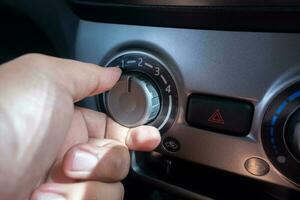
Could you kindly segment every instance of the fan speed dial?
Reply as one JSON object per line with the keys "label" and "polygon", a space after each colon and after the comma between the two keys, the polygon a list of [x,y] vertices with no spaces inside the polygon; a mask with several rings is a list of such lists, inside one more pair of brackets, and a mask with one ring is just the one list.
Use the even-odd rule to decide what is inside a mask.
{"label": "fan speed dial", "polygon": [[166,132],[171,127],[175,120],[177,113],[178,105],[178,95],[176,86],[173,78],[163,63],[153,56],[145,53],[137,52],[132,52],[119,55],[113,58],[106,66],[108,67],[117,66],[121,68],[123,72],[123,74],[118,83],[109,91],[100,98],[100,106],[115,120],[121,124],[128,127],[132,127],[144,124],[152,125],[158,128],[161,133]]}

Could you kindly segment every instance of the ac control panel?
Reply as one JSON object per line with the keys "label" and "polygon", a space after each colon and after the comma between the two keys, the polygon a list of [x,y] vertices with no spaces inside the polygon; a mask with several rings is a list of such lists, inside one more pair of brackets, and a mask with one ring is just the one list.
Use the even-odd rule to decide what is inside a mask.
{"label": "ac control panel", "polygon": [[[263,182],[269,183],[300,191],[300,90],[300,34],[242,32],[198,30],[136,26],[98,23],[81,21],[79,26],[76,55],[79,60],[90,62],[107,67],[119,66],[123,72],[119,82],[109,91],[93,99],[99,111],[105,112],[119,123],[129,127],[145,124],[155,126],[160,130],[162,137],[161,145],[155,150],[161,154],[178,158],[236,174]],[[141,170],[133,159],[133,168],[138,174]]]}

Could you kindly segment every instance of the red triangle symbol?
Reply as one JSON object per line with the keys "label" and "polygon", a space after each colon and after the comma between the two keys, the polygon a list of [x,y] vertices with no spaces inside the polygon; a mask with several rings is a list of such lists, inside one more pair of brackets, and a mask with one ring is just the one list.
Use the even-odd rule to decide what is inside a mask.
{"label": "red triangle symbol", "polygon": [[210,122],[220,124],[224,124],[224,121],[219,109],[217,109],[210,117],[208,120]]}

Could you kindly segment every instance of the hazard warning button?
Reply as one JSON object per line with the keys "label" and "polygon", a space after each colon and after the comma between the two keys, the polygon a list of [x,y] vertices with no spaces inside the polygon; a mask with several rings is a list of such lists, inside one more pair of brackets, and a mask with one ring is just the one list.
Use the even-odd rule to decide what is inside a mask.
{"label": "hazard warning button", "polygon": [[219,109],[218,109],[209,117],[208,121],[214,123],[220,124],[224,124],[224,122],[223,118]]}
{"label": "hazard warning button", "polygon": [[240,136],[244,136],[248,134],[250,130],[252,121],[253,113],[253,108],[252,104],[247,102],[226,98],[212,96],[200,95],[191,95],[188,102],[187,115],[187,122],[192,126],[212,131],[231,135]]}

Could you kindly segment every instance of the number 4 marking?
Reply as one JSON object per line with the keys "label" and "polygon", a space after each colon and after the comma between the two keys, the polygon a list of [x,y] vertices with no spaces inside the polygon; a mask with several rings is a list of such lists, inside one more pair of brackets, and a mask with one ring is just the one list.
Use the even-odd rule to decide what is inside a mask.
{"label": "number 4 marking", "polygon": [[166,92],[169,93],[171,92],[171,86],[169,84],[165,89]]}

